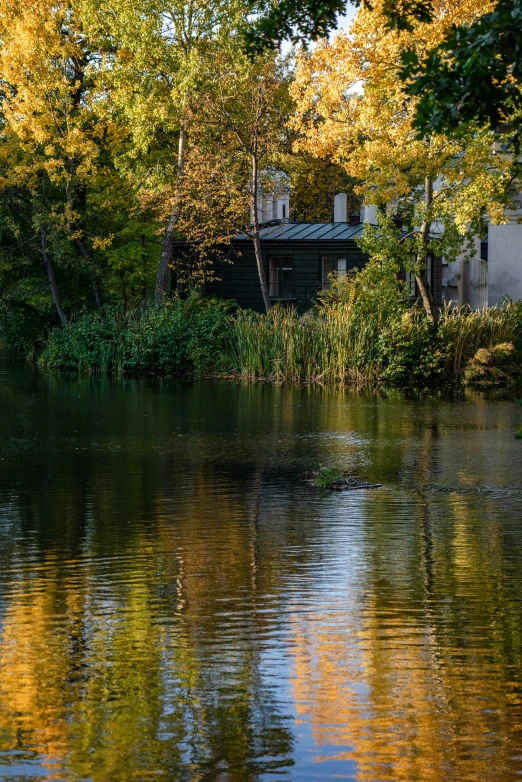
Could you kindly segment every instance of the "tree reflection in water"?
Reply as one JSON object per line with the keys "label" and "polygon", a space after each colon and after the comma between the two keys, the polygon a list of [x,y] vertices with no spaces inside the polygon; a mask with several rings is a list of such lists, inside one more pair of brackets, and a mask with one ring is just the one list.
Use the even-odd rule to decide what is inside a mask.
{"label": "tree reflection in water", "polygon": [[[155,775],[169,780],[334,779],[376,780],[515,780],[521,771],[522,469],[513,433],[519,411],[510,402],[411,400],[232,384],[55,379],[6,367],[0,378],[0,420],[3,450],[0,490],[0,772],[20,780],[73,779],[114,782]],[[305,470],[324,464],[354,470],[385,484],[383,491],[337,495],[315,493],[299,478]]]}

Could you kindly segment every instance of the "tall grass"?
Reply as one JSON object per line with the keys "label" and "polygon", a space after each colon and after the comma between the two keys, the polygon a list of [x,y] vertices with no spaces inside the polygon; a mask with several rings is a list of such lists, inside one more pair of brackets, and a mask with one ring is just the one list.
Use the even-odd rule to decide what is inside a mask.
{"label": "tall grass", "polygon": [[439,327],[438,339],[445,347],[445,373],[460,374],[468,362],[479,349],[492,347],[501,343],[511,342],[522,359],[522,303],[508,302],[501,306],[485,307],[480,310],[471,310],[467,307],[459,308],[447,308],[443,311]]}
{"label": "tall grass", "polygon": [[375,335],[376,323],[374,319],[356,317],[349,306],[341,306],[331,312],[314,313],[301,317],[293,310],[275,306],[265,316],[248,311],[240,312],[233,322],[228,349],[232,371],[246,379],[264,378],[279,382],[318,382],[369,381],[376,378],[376,344]]}
{"label": "tall grass", "polygon": [[[51,332],[40,358],[40,363],[47,367],[99,373],[146,372],[231,375],[249,380],[264,379],[280,383],[349,383],[361,385],[379,382],[415,386],[463,380],[466,367],[479,350],[509,343],[509,373],[517,372],[522,363],[522,304],[510,303],[477,311],[447,308],[442,312],[437,332],[433,333],[423,312],[417,308],[411,308],[397,292],[396,280],[387,288],[380,279],[376,285],[365,280],[364,286],[348,281],[345,290],[326,297],[303,317],[294,310],[275,305],[266,315],[243,310],[234,312],[227,302],[193,296],[185,300],[177,300],[161,309],[123,311],[121,307],[108,307],[102,318],[96,313],[85,313]],[[497,377],[508,377],[501,367]]]}
{"label": "tall grass", "polygon": [[227,350],[232,372],[246,379],[267,379],[277,382],[370,383],[380,380],[412,384],[460,379],[467,363],[480,349],[512,341],[520,357],[522,353],[522,306],[510,303],[477,311],[446,308],[441,315],[438,332],[432,333],[422,310],[393,311],[388,318],[378,308],[373,312],[359,311],[357,305],[340,303],[337,307],[320,308],[301,318],[295,311],[276,306],[266,316],[243,310],[233,321]]}

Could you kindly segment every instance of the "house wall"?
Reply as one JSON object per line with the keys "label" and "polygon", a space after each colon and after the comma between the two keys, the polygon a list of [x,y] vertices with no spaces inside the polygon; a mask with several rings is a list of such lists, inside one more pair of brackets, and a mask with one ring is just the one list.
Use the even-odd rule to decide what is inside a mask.
{"label": "house wall", "polygon": [[488,304],[488,262],[481,257],[483,251],[481,237],[475,237],[475,255],[470,260],[465,254],[461,254],[454,262],[443,264],[443,302],[455,306],[469,305],[473,309],[480,309]]}
{"label": "house wall", "polygon": [[[367,258],[353,241],[340,243],[332,242],[266,242],[262,243],[262,253],[267,274],[269,256],[292,256],[294,261],[294,302],[299,311],[303,312],[310,308],[321,286],[321,256],[331,255],[346,256],[348,269],[365,266]],[[235,299],[240,306],[264,312],[264,306],[260,288],[254,251],[252,242],[236,241],[233,246],[232,264],[216,261],[212,270],[221,279],[206,284],[205,288],[207,293],[218,297]]]}
{"label": "house wall", "polygon": [[499,304],[506,295],[515,301],[522,299],[522,224],[516,224],[516,215],[512,213],[510,222],[503,225],[489,225],[488,236],[488,263],[489,291],[488,300],[490,305]]}

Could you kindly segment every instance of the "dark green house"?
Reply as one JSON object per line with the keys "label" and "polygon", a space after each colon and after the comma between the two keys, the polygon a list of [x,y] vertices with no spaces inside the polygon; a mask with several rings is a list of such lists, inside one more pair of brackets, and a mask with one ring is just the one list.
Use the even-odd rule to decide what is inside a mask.
{"label": "dark green house", "polygon": [[[264,224],[260,230],[261,247],[270,297],[273,304],[280,301],[294,307],[300,312],[304,312],[311,307],[319,290],[329,287],[331,272],[342,274],[350,270],[363,267],[368,259],[358,246],[355,240],[363,233],[364,225],[355,214],[347,222],[313,223],[284,219],[274,220]],[[253,242],[247,234],[241,232],[233,240],[227,251],[227,259],[215,258],[213,269],[216,279],[205,283],[205,294],[222,298],[233,299],[242,307],[264,312],[264,305],[258,275]],[[442,290],[442,263],[440,258],[429,258],[427,273],[436,306],[440,306]],[[183,257],[187,250],[186,242],[177,242],[174,256]],[[407,279],[413,299],[419,296],[414,279]]]}
{"label": "dark green house", "polygon": [[[319,290],[330,285],[329,275],[334,271],[342,274],[351,269],[362,267],[368,259],[360,250],[355,240],[363,230],[363,223],[311,223],[286,220],[274,221],[264,225],[260,231],[261,246],[271,302],[283,301],[294,306],[301,312],[306,311],[312,304]],[[217,261],[213,268],[218,280],[206,284],[205,290],[208,294],[236,300],[240,306],[260,311],[264,309],[252,239],[245,234],[240,234],[233,240],[229,256],[231,263]]]}

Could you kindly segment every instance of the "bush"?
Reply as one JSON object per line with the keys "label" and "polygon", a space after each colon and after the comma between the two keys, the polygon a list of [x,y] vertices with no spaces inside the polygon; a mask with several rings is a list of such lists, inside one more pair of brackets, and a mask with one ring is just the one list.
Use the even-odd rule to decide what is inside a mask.
{"label": "bush", "polygon": [[[522,309],[519,304],[507,303],[503,306],[474,311],[467,308],[447,308],[442,312],[437,331],[432,331],[422,310],[413,309],[402,315],[401,320],[392,320],[381,334],[379,342],[379,358],[382,378],[392,383],[416,386],[452,381],[460,381],[464,376],[468,383],[466,372],[471,376],[472,370],[467,368],[471,359],[478,351],[486,349],[496,350],[493,346],[508,342],[512,345],[511,362],[515,364],[518,356],[519,363],[522,350]],[[490,372],[490,380],[496,375],[500,383],[501,373]],[[517,374],[511,369],[511,375]]]}
{"label": "bush", "polygon": [[425,385],[436,383],[442,379],[444,372],[444,354],[440,347],[438,339],[434,335],[423,312],[413,309],[403,314],[401,318],[390,323],[382,332],[379,338],[379,361],[382,379],[395,384],[404,384],[412,386]]}
{"label": "bush", "polygon": [[467,384],[479,387],[498,386],[507,386],[514,385],[515,381],[520,378],[520,366],[515,363],[515,349],[513,343],[507,342],[498,344],[489,348],[480,348],[468,362],[464,372],[465,379]]}
{"label": "bush", "polygon": [[0,307],[0,337],[6,350],[19,355],[25,356],[34,349],[35,345],[43,339],[48,329],[48,322],[37,310],[30,306],[25,304],[1,302]]}
{"label": "bush", "polygon": [[97,313],[88,312],[70,321],[67,326],[53,329],[40,359],[41,366],[79,371],[154,372],[174,373],[179,372],[202,373],[215,370],[224,355],[224,343],[230,329],[231,303],[192,295],[185,300],[177,299],[159,310],[153,309],[142,312],[138,309],[125,314],[121,307],[106,307],[102,317]]}

